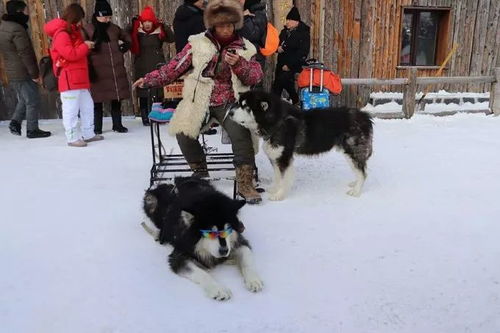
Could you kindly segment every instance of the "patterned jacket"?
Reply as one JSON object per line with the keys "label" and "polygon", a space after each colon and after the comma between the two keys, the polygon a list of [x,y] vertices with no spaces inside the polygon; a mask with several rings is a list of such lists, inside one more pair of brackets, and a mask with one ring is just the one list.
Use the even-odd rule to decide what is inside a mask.
{"label": "patterned jacket", "polygon": [[[184,80],[183,99],[179,104],[170,124],[169,133],[173,135],[181,133],[196,139],[208,113],[208,106],[219,106],[234,102],[238,98],[239,94],[248,90],[261,81],[263,75],[261,67],[255,60],[256,50],[252,43],[243,38],[239,38],[222,49],[208,32],[207,32],[189,37],[189,42],[179,54],[166,65],[161,68],[146,75],[144,83],[146,87],[157,86],[164,86],[171,83],[183,75],[187,74]],[[224,56],[228,49],[235,49],[240,56],[240,60],[232,67],[223,60]]]}

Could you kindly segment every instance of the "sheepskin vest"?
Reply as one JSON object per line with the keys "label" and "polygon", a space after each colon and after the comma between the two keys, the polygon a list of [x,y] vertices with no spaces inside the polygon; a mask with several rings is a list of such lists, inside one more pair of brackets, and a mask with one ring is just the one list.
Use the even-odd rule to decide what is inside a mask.
{"label": "sheepskin vest", "polygon": [[[197,138],[209,112],[210,99],[215,83],[213,79],[201,76],[203,71],[218,51],[213,42],[203,33],[192,36],[188,39],[191,46],[192,60],[192,69],[188,75],[184,78],[183,99],[178,105],[169,126],[169,134],[174,135],[181,133],[195,139]],[[252,43],[243,38],[245,45],[245,49],[238,49],[237,53],[248,61],[256,54],[256,49]],[[233,72],[232,75],[232,87],[237,101],[240,94],[251,89],[249,86],[245,86],[237,77]]]}

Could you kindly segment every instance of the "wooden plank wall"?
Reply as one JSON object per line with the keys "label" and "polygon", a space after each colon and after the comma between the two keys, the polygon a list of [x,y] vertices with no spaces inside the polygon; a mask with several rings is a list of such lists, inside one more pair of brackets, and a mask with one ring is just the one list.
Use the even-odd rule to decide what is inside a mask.
{"label": "wooden plank wall", "polygon": [[[500,0],[315,0],[265,0],[268,6],[268,15],[278,29],[282,29],[285,16],[293,3],[298,7],[303,21],[311,27],[311,56],[318,58],[322,53],[324,62],[343,77],[369,77],[386,78],[405,77],[409,74],[406,68],[398,68],[401,30],[401,16],[403,6],[451,7],[450,26],[446,48],[450,50],[454,42],[460,45],[443,74],[447,76],[492,75],[495,66],[500,66]],[[125,28],[130,23],[131,17],[139,13],[140,9],[147,5],[154,6],[158,16],[166,22],[171,23],[176,9],[183,0],[109,0],[115,12],[114,22]],[[42,29],[44,22],[55,17],[67,5],[76,0],[27,0],[32,14],[31,23],[33,38],[39,58],[43,53],[48,44]],[[348,87],[337,100],[338,104],[362,105],[366,102],[370,89],[366,87]],[[483,91],[489,89],[489,85],[471,84],[434,87],[438,89],[444,88],[450,91]],[[0,95],[0,119],[5,119],[5,104],[11,111],[13,97],[1,87]],[[46,106],[41,116],[54,117],[54,96],[46,95],[44,99]],[[269,87],[273,77],[275,59],[267,59],[265,87]],[[94,0],[77,1],[87,10],[89,20],[93,10]],[[438,69],[418,69],[418,76],[433,76]],[[167,46],[164,51],[171,57],[174,53],[174,46]],[[377,87],[376,90],[388,90],[397,91],[397,87]],[[126,55],[127,66],[131,67],[130,55]],[[132,104],[125,107],[127,113],[131,114]],[[0,5],[0,15],[5,9]]]}
{"label": "wooden plank wall", "polygon": [[[369,77],[384,78],[407,77],[408,73],[407,68],[398,68],[400,43],[401,17],[403,6],[449,7],[451,11],[450,27],[446,53],[452,48],[453,43],[461,44],[442,74],[447,76],[492,75],[494,69],[500,62],[500,1],[496,0],[338,0],[326,0],[325,35],[330,36],[331,44],[326,37],[324,47],[325,63],[344,77]],[[365,87],[348,87],[338,99],[340,104],[361,105],[366,102],[369,90]],[[450,91],[484,91],[489,89],[489,85],[482,84],[456,85],[437,86],[433,89],[446,89]],[[436,75],[437,69],[418,69],[418,76],[431,76]],[[388,90],[397,91],[398,87],[377,87],[376,90]],[[307,6],[302,5],[301,10],[306,10]]]}

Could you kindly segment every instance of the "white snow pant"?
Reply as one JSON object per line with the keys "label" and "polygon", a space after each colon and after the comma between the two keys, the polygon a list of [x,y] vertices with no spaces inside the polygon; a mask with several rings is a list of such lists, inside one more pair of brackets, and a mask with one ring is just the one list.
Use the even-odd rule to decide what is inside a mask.
{"label": "white snow pant", "polygon": [[[95,136],[94,129],[94,102],[88,89],[80,89],[78,90],[71,90],[63,92],[61,94],[63,122],[68,143],[71,143],[82,139],[86,140]],[[81,132],[78,126],[78,117],[80,114]]]}

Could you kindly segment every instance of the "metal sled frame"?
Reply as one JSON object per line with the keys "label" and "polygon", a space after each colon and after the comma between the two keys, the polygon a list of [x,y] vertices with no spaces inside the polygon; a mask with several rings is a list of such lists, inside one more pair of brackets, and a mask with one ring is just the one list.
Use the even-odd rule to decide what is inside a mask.
{"label": "metal sled frame", "polygon": [[[167,182],[171,182],[177,176],[183,175],[188,176],[193,172],[182,154],[177,154],[167,153],[162,141],[160,133],[162,123],[150,120],[150,130],[153,164],[150,173],[150,187],[156,183]],[[235,171],[233,163],[234,153],[219,153],[216,148],[208,146],[204,135],[201,135],[201,140],[202,148],[205,154],[207,163],[207,169],[209,173],[224,171]],[[236,182],[235,177],[210,177],[209,179],[213,181],[220,180],[229,180],[233,181],[233,198],[236,198]]]}

